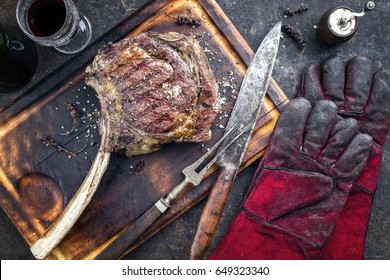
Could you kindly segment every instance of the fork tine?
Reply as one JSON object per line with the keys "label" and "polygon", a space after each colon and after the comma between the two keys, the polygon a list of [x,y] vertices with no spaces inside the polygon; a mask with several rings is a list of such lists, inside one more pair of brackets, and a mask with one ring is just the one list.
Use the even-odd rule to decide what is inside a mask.
{"label": "fork tine", "polygon": [[223,149],[219,151],[217,155],[198,173],[204,175],[207,171],[207,170],[211,168],[211,167],[219,158],[235,141],[236,140],[245,132],[243,131],[241,131],[238,135],[229,142]]}
{"label": "fork tine", "polygon": [[206,166],[199,172],[196,172],[196,170],[205,159],[214,151],[231,132],[235,127],[237,125],[234,125],[230,130],[226,132],[222,138],[210,148],[208,152],[206,153],[200,158],[192,164],[182,170],[182,172],[186,177],[188,181],[195,185],[197,185],[200,183],[208,169],[212,168],[211,167],[226,150],[232,143],[242,135],[244,131],[241,132],[220,151],[218,153],[214,158],[210,160]]}
{"label": "fork tine", "polygon": [[213,151],[217,149],[222,142],[232,131],[236,125],[234,125],[231,129],[224,134],[211,148],[209,148],[207,152],[200,158],[192,164],[186,167],[185,170],[189,169],[196,170],[196,168],[200,166],[200,165]]}

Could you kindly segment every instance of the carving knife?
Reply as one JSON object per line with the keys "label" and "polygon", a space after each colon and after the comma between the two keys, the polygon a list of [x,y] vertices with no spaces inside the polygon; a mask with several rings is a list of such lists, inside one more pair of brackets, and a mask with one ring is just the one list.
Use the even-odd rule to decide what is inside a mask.
{"label": "carving knife", "polygon": [[224,140],[219,149],[221,149],[235,137],[239,130],[243,132],[242,136],[226,149],[226,150],[216,162],[220,167],[220,171],[217,180],[210,193],[205,207],[201,215],[191,249],[190,259],[202,259],[210,245],[218,224],[220,217],[234,180],[239,168],[260,112],[269,82],[276,57],[281,33],[281,22],[278,22],[270,31],[264,39],[259,48],[252,59],[242,82],[238,96],[226,127],[227,130],[234,126],[238,127]]}

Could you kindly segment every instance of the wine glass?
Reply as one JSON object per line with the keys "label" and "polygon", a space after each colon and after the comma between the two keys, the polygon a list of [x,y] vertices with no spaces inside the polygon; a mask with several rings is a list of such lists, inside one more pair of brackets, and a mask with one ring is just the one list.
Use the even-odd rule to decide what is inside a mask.
{"label": "wine glass", "polygon": [[92,34],[90,22],[83,14],[79,12],[71,0],[19,0],[16,9],[16,15],[19,26],[27,36],[40,45],[53,47],[59,51],[66,54],[73,54],[82,50],[87,46],[91,39]]}

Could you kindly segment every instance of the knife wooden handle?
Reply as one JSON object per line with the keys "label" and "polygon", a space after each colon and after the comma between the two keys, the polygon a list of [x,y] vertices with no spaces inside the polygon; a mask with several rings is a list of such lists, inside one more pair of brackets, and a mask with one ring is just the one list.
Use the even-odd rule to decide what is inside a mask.
{"label": "knife wooden handle", "polygon": [[93,259],[98,260],[114,260],[119,258],[126,250],[130,246],[156,221],[167,208],[156,207],[160,203],[158,202],[150,208],[133,224],[123,232],[110,244],[101,252]]}
{"label": "knife wooden handle", "polygon": [[210,193],[205,207],[204,208],[197,226],[196,233],[191,248],[190,259],[201,259],[205,254],[210,245],[217,227],[223,209],[229,195],[230,190],[238,170],[236,166],[230,165],[223,165],[219,174],[217,180]]}

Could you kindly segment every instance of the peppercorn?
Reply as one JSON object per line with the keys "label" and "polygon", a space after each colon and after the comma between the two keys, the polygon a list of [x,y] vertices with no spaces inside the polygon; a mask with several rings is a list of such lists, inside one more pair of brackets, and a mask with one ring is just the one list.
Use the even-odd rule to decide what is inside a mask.
{"label": "peppercorn", "polygon": [[191,24],[193,27],[199,27],[201,25],[201,21],[198,19],[192,19]]}
{"label": "peppercorn", "polygon": [[308,6],[302,6],[297,9],[293,9],[283,6],[284,10],[284,15],[287,16],[292,16],[297,13],[302,13],[308,11]]}
{"label": "peppercorn", "polygon": [[178,24],[185,25],[183,24],[188,24],[189,22],[189,21],[188,17],[184,16],[178,16],[177,20],[176,20]]}
{"label": "peppercorn", "polygon": [[73,152],[68,150],[64,147],[59,144],[53,139],[51,139],[47,137],[43,137],[41,140],[41,143],[45,145],[46,147],[50,147],[56,149],[57,151],[66,153],[69,157],[73,157],[76,156],[76,153]]}
{"label": "peppercorn", "polygon": [[201,25],[201,20],[193,18],[192,19],[192,15],[191,18],[190,18],[186,16],[178,16],[176,19],[172,17],[178,23],[176,24],[183,25],[187,25],[193,27],[193,28],[198,27]]}
{"label": "peppercorn", "polygon": [[75,104],[67,103],[65,103],[65,107],[70,113],[70,115],[73,121],[72,128],[69,130],[65,132],[59,132],[60,135],[69,135],[76,131],[79,123],[78,119],[79,115],[76,108]]}
{"label": "peppercorn", "polygon": [[301,54],[304,50],[306,45],[306,41],[304,40],[303,36],[299,30],[296,30],[291,26],[287,24],[283,24],[282,27],[282,31],[288,34],[294,41],[298,42],[302,50]]}

